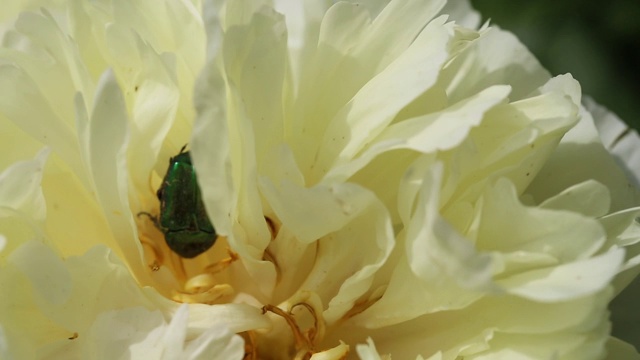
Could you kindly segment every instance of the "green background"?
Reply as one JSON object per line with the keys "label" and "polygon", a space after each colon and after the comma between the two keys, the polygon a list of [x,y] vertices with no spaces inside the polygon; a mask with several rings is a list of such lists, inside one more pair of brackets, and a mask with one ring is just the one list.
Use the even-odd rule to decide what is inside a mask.
{"label": "green background", "polygon": [[[581,83],[583,92],[611,110],[635,129],[640,129],[640,72],[637,68],[640,64],[640,0],[614,0],[594,2],[574,0],[548,0],[526,1],[500,0],[471,0],[473,5],[483,16],[483,21],[489,20],[493,23],[516,34],[553,75],[570,73]],[[633,344],[640,350],[640,277],[611,303],[613,327],[613,334],[619,338]]]}

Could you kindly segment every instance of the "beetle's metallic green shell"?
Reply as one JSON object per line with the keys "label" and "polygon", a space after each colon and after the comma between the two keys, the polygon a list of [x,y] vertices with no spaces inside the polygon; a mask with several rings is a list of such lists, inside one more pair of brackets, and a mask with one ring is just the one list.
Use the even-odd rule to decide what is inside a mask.
{"label": "beetle's metallic green shell", "polygon": [[192,165],[189,152],[182,152],[170,159],[169,167],[157,194],[160,201],[160,215],[158,221],[158,225],[163,232],[168,246],[181,257],[192,258],[199,255],[210,248],[215,242],[217,236],[214,228],[209,220],[204,207],[194,168]]}

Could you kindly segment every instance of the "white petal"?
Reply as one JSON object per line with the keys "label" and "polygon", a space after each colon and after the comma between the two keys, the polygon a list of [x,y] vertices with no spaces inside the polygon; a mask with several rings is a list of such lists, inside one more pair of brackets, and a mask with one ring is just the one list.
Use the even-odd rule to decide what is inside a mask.
{"label": "white petal", "polygon": [[[539,202],[552,196],[575,184],[591,179],[599,182],[609,188],[611,199],[611,211],[617,211],[637,205],[640,201],[640,196],[621,169],[601,143],[591,115],[582,108],[580,122],[567,133],[538,174],[527,190]],[[569,167],[573,171],[566,171]]]}
{"label": "white petal", "polygon": [[510,88],[503,86],[496,86],[485,90],[440,112],[405,120],[387,127],[362,154],[353,161],[342,166],[333,167],[331,171],[326,175],[325,179],[338,180],[345,180],[368,163],[376,156],[384,152],[396,149],[409,149],[425,153],[448,150],[457,146],[467,137],[472,128],[479,125],[486,111],[507,98]]}
{"label": "white petal", "polygon": [[566,189],[557,195],[547,199],[540,204],[540,208],[563,210],[571,211],[577,213],[590,217],[597,218],[605,215],[609,212],[610,202],[609,191],[607,187],[593,180],[588,180],[584,182],[577,184]]}
{"label": "white petal", "polygon": [[484,251],[497,251],[505,253],[520,251],[526,252],[548,254],[563,262],[588,258],[598,251],[606,240],[604,230],[596,220],[566,211],[548,210],[536,207],[527,207],[521,203],[512,184],[505,179],[501,179],[485,194],[483,205],[481,223],[479,224],[477,246]]}
{"label": "white petal", "polygon": [[87,333],[79,335],[88,338],[84,342],[83,355],[88,358],[107,359],[118,359],[130,356],[134,358],[143,357],[147,359],[161,359],[164,346],[162,339],[164,327],[164,320],[160,311],[150,311],[142,307],[133,307],[124,309],[105,312],[99,315],[92,324]]}
{"label": "white petal", "polygon": [[[303,243],[318,241],[318,251],[314,266],[301,289],[317,292],[324,302],[329,302],[325,314],[328,324],[336,321],[350,309],[358,298],[368,290],[375,273],[384,263],[392,250],[394,243],[391,226],[387,212],[371,193],[355,185],[346,183],[332,186],[319,185],[310,189],[300,188],[292,184],[283,183],[279,189],[269,182],[264,181],[262,185],[265,196],[282,222]],[[352,241],[355,235],[362,241]],[[310,203],[316,204],[312,208],[306,205]]]}
{"label": "white petal", "polygon": [[358,344],[356,347],[356,351],[361,360],[381,360],[381,358],[377,351],[373,340],[369,337],[367,340],[367,344]]}
{"label": "white petal", "polygon": [[0,94],[0,108],[3,114],[24,131],[39,141],[50,146],[55,151],[68,163],[75,169],[80,170],[80,160],[76,146],[75,135],[70,126],[57,116],[45,99],[32,78],[21,69],[13,65],[0,65]]}
{"label": "white petal", "polygon": [[232,177],[232,164],[229,152],[230,147],[225,102],[226,98],[224,81],[212,62],[200,78],[196,98],[196,107],[199,115],[194,124],[193,136],[190,142],[193,162],[198,171],[198,180],[202,191],[203,201],[218,233],[222,235],[228,235],[231,231],[231,213],[235,190]]}
{"label": "white petal", "polygon": [[447,86],[447,94],[451,102],[456,102],[492,85],[502,84],[512,86],[512,92],[510,97],[512,101],[523,99],[538,87],[543,85],[550,77],[548,73],[526,47],[511,33],[493,27],[488,30],[462,54],[444,69],[441,75],[443,83]]}
{"label": "white petal", "polygon": [[219,326],[214,326],[210,328],[198,338],[190,342],[185,350],[188,355],[188,360],[205,360],[214,359],[218,360],[237,359],[243,359],[245,353],[244,342],[241,337],[229,331],[224,325]]}
{"label": "white petal", "polygon": [[152,171],[166,136],[176,119],[180,97],[179,89],[175,81],[175,66],[168,65],[160,54],[128,27],[117,23],[108,25],[105,33],[107,46],[115,54],[114,59],[111,63],[116,77],[121,73],[126,73],[126,77],[120,79],[125,101],[131,105],[131,128],[129,132],[129,142],[127,151],[130,163],[137,165],[129,167],[131,181],[140,193],[151,192],[149,185],[149,175]]}
{"label": "white petal", "polygon": [[[419,354],[426,358],[442,352],[442,359],[455,359],[458,355],[467,357],[477,354],[491,353],[493,339],[501,339],[496,344],[527,346],[528,340],[535,341],[540,352],[553,352],[555,348],[571,351],[579,351],[584,347],[587,354],[590,349],[588,345],[601,349],[608,336],[608,316],[607,305],[611,298],[612,292],[607,290],[593,296],[589,296],[571,301],[552,303],[541,303],[503,294],[487,296],[459,310],[437,311],[413,320],[375,329],[366,329],[350,327],[345,324],[345,328],[337,329],[339,337],[348,343],[361,342],[364,333],[374,339],[378,353],[389,354],[394,358],[413,358]],[[401,305],[419,307],[419,301]],[[378,316],[383,317],[384,313],[379,312]],[[413,294],[407,293],[407,299]],[[429,296],[420,298],[424,301]]]}
{"label": "white petal", "polygon": [[[414,0],[402,2],[391,1],[372,22],[372,15],[365,5],[354,3],[338,2],[327,11],[321,25],[317,48],[310,56],[310,60],[302,72],[306,75],[300,80],[301,84],[291,115],[293,120],[291,132],[292,146],[299,164],[305,173],[309,170],[324,172],[328,170],[310,168],[323,140],[332,141],[333,137],[325,134],[328,123],[327,119],[333,119],[341,107],[343,112],[335,125],[336,130],[344,129],[344,116],[349,113],[348,107],[344,107],[359,91],[358,104],[363,106],[357,111],[366,114],[365,104],[377,106],[364,96],[366,92],[372,95],[377,91],[370,85],[366,91],[362,90],[366,83],[379,74],[411,44],[444,4],[443,0],[426,3]],[[419,95],[412,91],[403,90],[398,93],[394,93],[389,103],[395,106]],[[380,122],[387,117],[389,110],[382,109],[384,113],[374,117]],[[387,76],[381,76],[376,82],[396,83]],[[396,72],[410,73],[410,69],[400,69],[396,66]],[[441,36],[435,35],[434,41],[438,43],[442,40]],[[347,134],[337,134],[336,141],[343,141],[341,137]],[[430,70],[421,75],[428,78],[432,75]],[[413,90],[422,88],[424,84],[413,85]],[[322,106],[318,106],[318,99],[322,99]],[[439,32],[433,29],[439,27],[434,25],[430,30]],[[341,79],[337,87],[335,79]],[[354,59],[349,61],[340,61],[340,59]],[[327,160],[333,161],[334,155]],[[381,8],[374,4],[373,8]],[[420,57],[412,57],[415,61]],[[411,59],[403,59],[405,63]],[[361,137],[366,134],[357,134]],[[434,55],[433,60],[439,55]]]}
{"label": "white petal", "polygon": [[183,345],[185,341],[187,333],[187,327],[189,315],[189,306],[186,304],[182,304],[178,308],[165,330],[164,336],[160,340],[165,349],[162,353],[162,360],[169,360],[179,358],[183,350]]}
{"label": "white petal", "polygon": [[566,300],[589,295],[601,290],[607,286],[618,272],[624,258],[624,251],[620,249],[614,249],[602,255],[550,268],[529,271],[519,275],[514,275],[497,283],[506,288],[509,293],[544,302],[566,301]]}
{"label": "white petal", "polygon": [[310,360],[340,360],[346,358],[348,354],[350,349],[349,345],[341,342],[340,345],[333,348],[315,353],[311,356]]}
{"label": "white petal", "polygon": [[[430,169],[425,175],[415,212],[407,227],[406,254],[411,268],[417,276],[427,281],[454,281],[460,286],[471,288],[484,288],[489,286],[491,274],[490,257],[486,254],[478,253],[471,242],[465,238],[444,219],[439,214],[439,193],[442,175],[442,167],[438,164]],[[448,276],[450,280],[445,280]]]}
{"label": "white petal", "polygon": [[594,101],[587,96],[584,100],[585,108],[590,112],[603,144],[607,149],[616,159],[618,163],[627,174],[630,180],[634,183],[636,187],[640,187],[640,146],[640,138],[637,131],[632,129],[616,116],[616,115]]}
{"label": "white petal", "polygon": [[[330,233],[341,229],[348,223],[365,211],[371,204],[372,198],[371,194],[352,184],[319,185],[311,188],[303,188],[295,185],[286,180],[279,184],[274,184],[267,179],[261,179],[261,190],[278,216],[282,223],[286,225],[301,242],[310,243]],[[311,207],[307,204],[315,204]],[[316,219],[323,219],[317,222]]]}
{"label": "white petal", "polygon": [[398,112],[434,84],[441,68],[448,55],[446,47],[451,36],[449,28],[444,23],[444,18],[439,18],[429,23],[412,44],[387,67],[361,88],[355,95],[336,115],[329,124],[323,137],[314,170],[319,171],[330,168],[336,159],[338,164],[352,158],[368,142],[377,136],[394,119]]}
{"label": "white petal", "polygon": [[8,207],[25,213],[37,220],[44,220],[46,212],[45,201],[42,192],[41,185],[42,175],[45,163],[51,150],[46,148],[41,150],[34,160],[20,162],[13,165],[0,174],[0,207]]}
{"label": "white petal", "polygon": [[633,346],[618,339],[613,337],[612,336],[606,344],[607,354],[607,360],[627,359],[630,360],[640,360],[640,354]]}
{"label": "white petal", "polygon": [[271,323],[268,318],[262,314],[261,309],[245,304],[231,304],[217,305],[191,304],[189,310],[189,332],[188,336],[198,335],[204,332],[214,324],[222,324],[232,332],[237,333],[249,330],[271,328]]}
{"label": "white petal", "polygon": [[[457,309],[468,305],[480,297],[481,293],[473,290],[486,290],[492,288],[491,279],[492,272],[491,259],[488,255],[476,251],[472,243],[460,234],[438,214],[439,201],[437,191],[440,186],[441,167],[437,163],[427,172],[421,185],[415,210],[407,225],[405,245],[402,249],[404,253],[395,269],[382,298],[362,313],[354,317],[354,321],[367,327],[381,327],[406,321],[431,312],[448,309]],[[406,178],[407,184],[411,185],[412,179]],[[413,208],[412,203],[407,202],[406,207]]]}
{"label": "white petal", "polygon": [[98,87],[87,131],[89,138],[88,142],[89,150],[87,158],[97,197],[101,205],[112,232],[135,275],[142,280],[149,274],[141,257],[142,251],[140,243],[137,239],[135,224],[129,207],[126,156],[126,146],[128,138],[128,118],[126,106],[120,89],[112,71],[107,71],[102,77]]}
{"label": "white petal", "polygon": [[13,357],[10,352],[8,343],[6,338],[4,329],[0,323],[0,358],[5,359],[13,359]]}
{"label": "white petal", "polygon": [[289,84],[285,81],[287,68],[287,37],[284,21],[281,15],[269,12],[264,9],[254,15],[251,21],[245,26],[232,28],[227,31],[223,45],[222,54],[227,77],[226,81],[236,88],[240,99],[238,105],[243,107],[247,117],[251,121],[253,131],[256,135],[253,140],[255,154],[259,172],[265,166],[269,166],[269,162],[265,157],[272,149],[282,143],[284,135],[283,106],[284,88]]}
{"label": "white petal", "polygon": [[7,261],[12,263],[24,273],[29,279],[42,298],[54,305],[60,305],[68,301],[72,293],[73,286],[71,282],[71,277],[62,260],[50,251],[46,246],[36,241],[32,241],[25,244],[11,254]]}

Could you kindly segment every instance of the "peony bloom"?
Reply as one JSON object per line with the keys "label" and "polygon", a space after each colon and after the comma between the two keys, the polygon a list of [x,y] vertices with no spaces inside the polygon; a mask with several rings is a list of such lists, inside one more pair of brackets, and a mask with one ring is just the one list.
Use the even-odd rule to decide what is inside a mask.
{"label": "peony bloom", "polygon": [[[639,212],[638,135],[625,129],[619,120],[591,101],[582,101],[579,83],[569,75],[551,77],[512,34],[484,24],[465,1],[302,2],[298,1],[202,3],[196,0],[37,1],[0,10],[2,45],[0,56],[0,165],[0,358],[289,359],[496,359],[604,359],[640,358],[632,347],[612,337],[607,304],[640,272]],[[173,229],[157,226],[162,206],[184,200],[161,195],[168,163],[187,143],[205,210],[218,236],[213,247],[191,259],[170,251],[164,236]]]}

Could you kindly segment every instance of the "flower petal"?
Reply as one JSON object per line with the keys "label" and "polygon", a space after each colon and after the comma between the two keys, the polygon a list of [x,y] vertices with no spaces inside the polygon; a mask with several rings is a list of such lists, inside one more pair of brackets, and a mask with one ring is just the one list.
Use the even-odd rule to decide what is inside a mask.
{"label": "flower petal", "polygon": [[612,336],[606,344],[607,354],[607,360],[625,359],[632,360],[640,360],[640,355],[637,351],[633,346],[618,339],[613,337]]}
{"label": "flower petal", "polygon": [[517,275],[513,275],[506,279],[496,282],[506,288],[508,292],[517,295],[543,302],[565,301],[569,299],[590,295],[605,288],[619,271],[624,258],[624,251],[620,249],[614,249],[602,255],[546,269],[533,270]]}
{"label": "flower petal", "polygon": [[[440,18],[430,22],[411,45],[390,64],[360,89],[338,112],[328,125],[323,137],[314,167],[316,173],[330,169],[336,161],[339,164],[351,158],[376,136],[394,119],[398,112],[435,83],[441,67],[448,56],[446,47],[451,36],[449,27],[443,23],[445,19]],[[417,73],[415,69],[421,69]]]}
{"label": "flower petal", "polygon": [[39,152],[34,160],[20,162],[13,165],[0,174],[0,207],[6,207],[23,212],[30,215],[36,220],[44,220],[46,212],[45,202],[40,185],[44,166],[49,154],[50,150],[46,148]]}
{"label": "flower petal", "polygon": [[314,353],[309,360],[338,360],[345,359],[349,352],[349,345],[341,342],[340,345],[330,349]]}
{"label": "flower petal", "polygon": [[589,113],[593,116],[593,120],[604,145],[617,161],[619,166],[626,172],[629,179],[636,187],[640,187],[640,148],[640,138],[637,131],[632,129],[621,120],[613,113],[596,103],[593,99],[586,97],[584,100],[584,104]]}
{"label": "flower petal", "polygon": [[128,137],[128,117],[125,103],[120,89],[112,71],[107,71],[103,76],[99,84],[91,115],[86,132],[88,136],[88,152],[85,156],[95,187],[95,191],[113,235],[120,247],[135,275],[144,283],[148,275],[141,257],[142,251],[141,246],[137,238],[135,224],[131,214],[128,197],[128,191],[126,157],[125,151]]}
{"label": "flower petal", "polygon": [[356,347],[356,351],[361,360],[382,360],[376,349],[375,345],[372,339],[369,337],[367,340],[367,344],[358,344]]}
{"label": "flower petal", "polygon": [[[617,211],[634,206],[640,202],[640,194],[635,189],[601,142],[591,115],[581,108],[581,121],[567,133],[545,164],[527,190],[539,203],[548,198],[575,184],[591,179],[599,182],[609,188],[611,199],[611,211]],[[565,171],[570,167],[573,171]]]}

